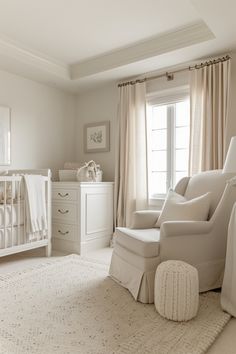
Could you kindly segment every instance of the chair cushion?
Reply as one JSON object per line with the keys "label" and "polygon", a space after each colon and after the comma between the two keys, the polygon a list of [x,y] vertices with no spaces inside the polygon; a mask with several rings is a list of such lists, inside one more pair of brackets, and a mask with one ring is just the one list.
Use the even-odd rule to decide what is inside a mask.
{"label": "chair cushion", "polygon": [[134,253],[147,258],[151,257],[155,257],[159,255],[159,248],[160,230],[156,228],[148,229],[132,229],[121,227],[116,228],[115,237],[115,242],[120,245]]}
{"label": "chair cushion", "polygon": [[174,191],[170,189],[166,199],[160,216],[157,221],[156,226],[160,227],[163,222],[168,221],[206,221],[208,217],[211,198],[211,193],[207,193],[201,196],[195,198],[191,200],[188,200]]}

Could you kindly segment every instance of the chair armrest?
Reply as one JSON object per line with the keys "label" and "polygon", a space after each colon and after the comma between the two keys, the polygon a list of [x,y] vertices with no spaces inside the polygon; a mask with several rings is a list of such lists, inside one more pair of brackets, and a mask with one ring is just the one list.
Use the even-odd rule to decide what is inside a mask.
{"label": "chair armrest", "polygon": [[168,222],[164,222],[161,226],[161,238],[164,237],[172,237],[179,236],[192,235],[207,234],[211,231],[213,227],[213,223],[209,221],[166,221]]}
{"label": "chair armrest", "polygon": [[134,229],[144,229],[151,228],[155,227],[155,225],[159,216],[161,211],[157,210],[143,210],[141,211],[137,211],[133,213],[131,227],[129,228]]}

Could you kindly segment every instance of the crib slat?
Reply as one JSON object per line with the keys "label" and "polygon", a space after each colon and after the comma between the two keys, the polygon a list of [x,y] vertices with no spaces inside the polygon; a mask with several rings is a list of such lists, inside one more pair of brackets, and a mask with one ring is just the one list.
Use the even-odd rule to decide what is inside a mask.
{"label": "crib slat", "polygon": [[13,185],[14,181],[11,181],[11,202],[10,211],[11,227],[11,245],[13,248],[14,244],[13,225],[13,198],[14,194],[13,196],[14,190]]}
{"label": "crib slat", "polygon": [[[27,237],[26,222],[26,201],[24,198],[23,205],[23,235],[24,243],[27,243]],[[24,196],[25,199],[25,187],[26,186],[22,185],[22,189],[23,187],[24,189],[22,192]]]}
{"label": "crib slat", "polygon": [[20,222],[21,218],[20,211],[21,213],[20,208],[20,200],[21,194],[20,196],[21,185],[21,181],[22,180],[18,181],[17,200],[17,216],[18,214],[17,223],[17,237],[18,245],[22,244],[21,243],[20,236]]}
{"label": "crib slat", "polygon": [[4,186],[3,190],[4,194],[3,203],[4,201],[4,207],[3,205],[4,209],[4,234],[5,248],[9,247],[8,246],[8,240],[6,228],[6,183],[8,182],[4,181]]}

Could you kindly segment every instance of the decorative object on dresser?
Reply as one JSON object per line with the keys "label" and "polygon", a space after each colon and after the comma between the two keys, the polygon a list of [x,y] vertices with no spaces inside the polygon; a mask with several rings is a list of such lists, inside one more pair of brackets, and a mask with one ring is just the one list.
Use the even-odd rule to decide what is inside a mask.
{"label": "decorative object on dresser", "polygon": [[78,169],[76,177],[77,177],[78,182],[102,182],[102,171],[100,167],[100,165],[98,165],[92,160],[91,160]]}
{"label": "decorative object on dresser", "polygon": [[59,181],[63,182],[67,181],[68,182],[73,182],[77,181],[77,169],[62,169],[64,170],[59,170]]}
{"label": "decorative object on dresser", "polygon": [[62,181],[68,181],[89,182],[102,182],[102,178],[103,172],[99,164],[96,164],[96,162],[92,160],[88,161],[90,162],[85,162],[84,164],[78,163],[65,163],[64,168],[63,170],[59,170],[59,180]]}
{"label": "decorative object on dresser", "polygon": [[102,121],[104,122],[92,123],[86,124],[84,127],[84,152],[88,153],[91,152],[105,152],[109,151],[110,147],[110,122],[108,121]]}
{"label": "decorative object on dresser", "polygon": [[104,247],[109,246],[113,231],[113,182],[103,182],[99,183],[95,182],[52,182],[52,219],[53,247],[56,249],[81,254],[86,253],[87,251]]}

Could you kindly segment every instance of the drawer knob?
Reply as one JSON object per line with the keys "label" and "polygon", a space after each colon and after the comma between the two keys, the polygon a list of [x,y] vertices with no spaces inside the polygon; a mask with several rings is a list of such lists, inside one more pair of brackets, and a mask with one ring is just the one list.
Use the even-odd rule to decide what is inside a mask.
{"label": "drawer knob", "polygon": [[60,230],[58,230],[58,234],[59,232],[62,236],[63,235],[69,234],[69,231],[63,232]]}
{"label": "drawer knob", "polygon": [[70,211],[68,210],[64,210],[58,209],[58,212],[62,214],[66,214]]}
{"label": "drawer knob", "polygon": [[69,194],[68,193],[64,194],[63,194],[59,192],[58,191],[58,195],[63,198],[67,197]]}

